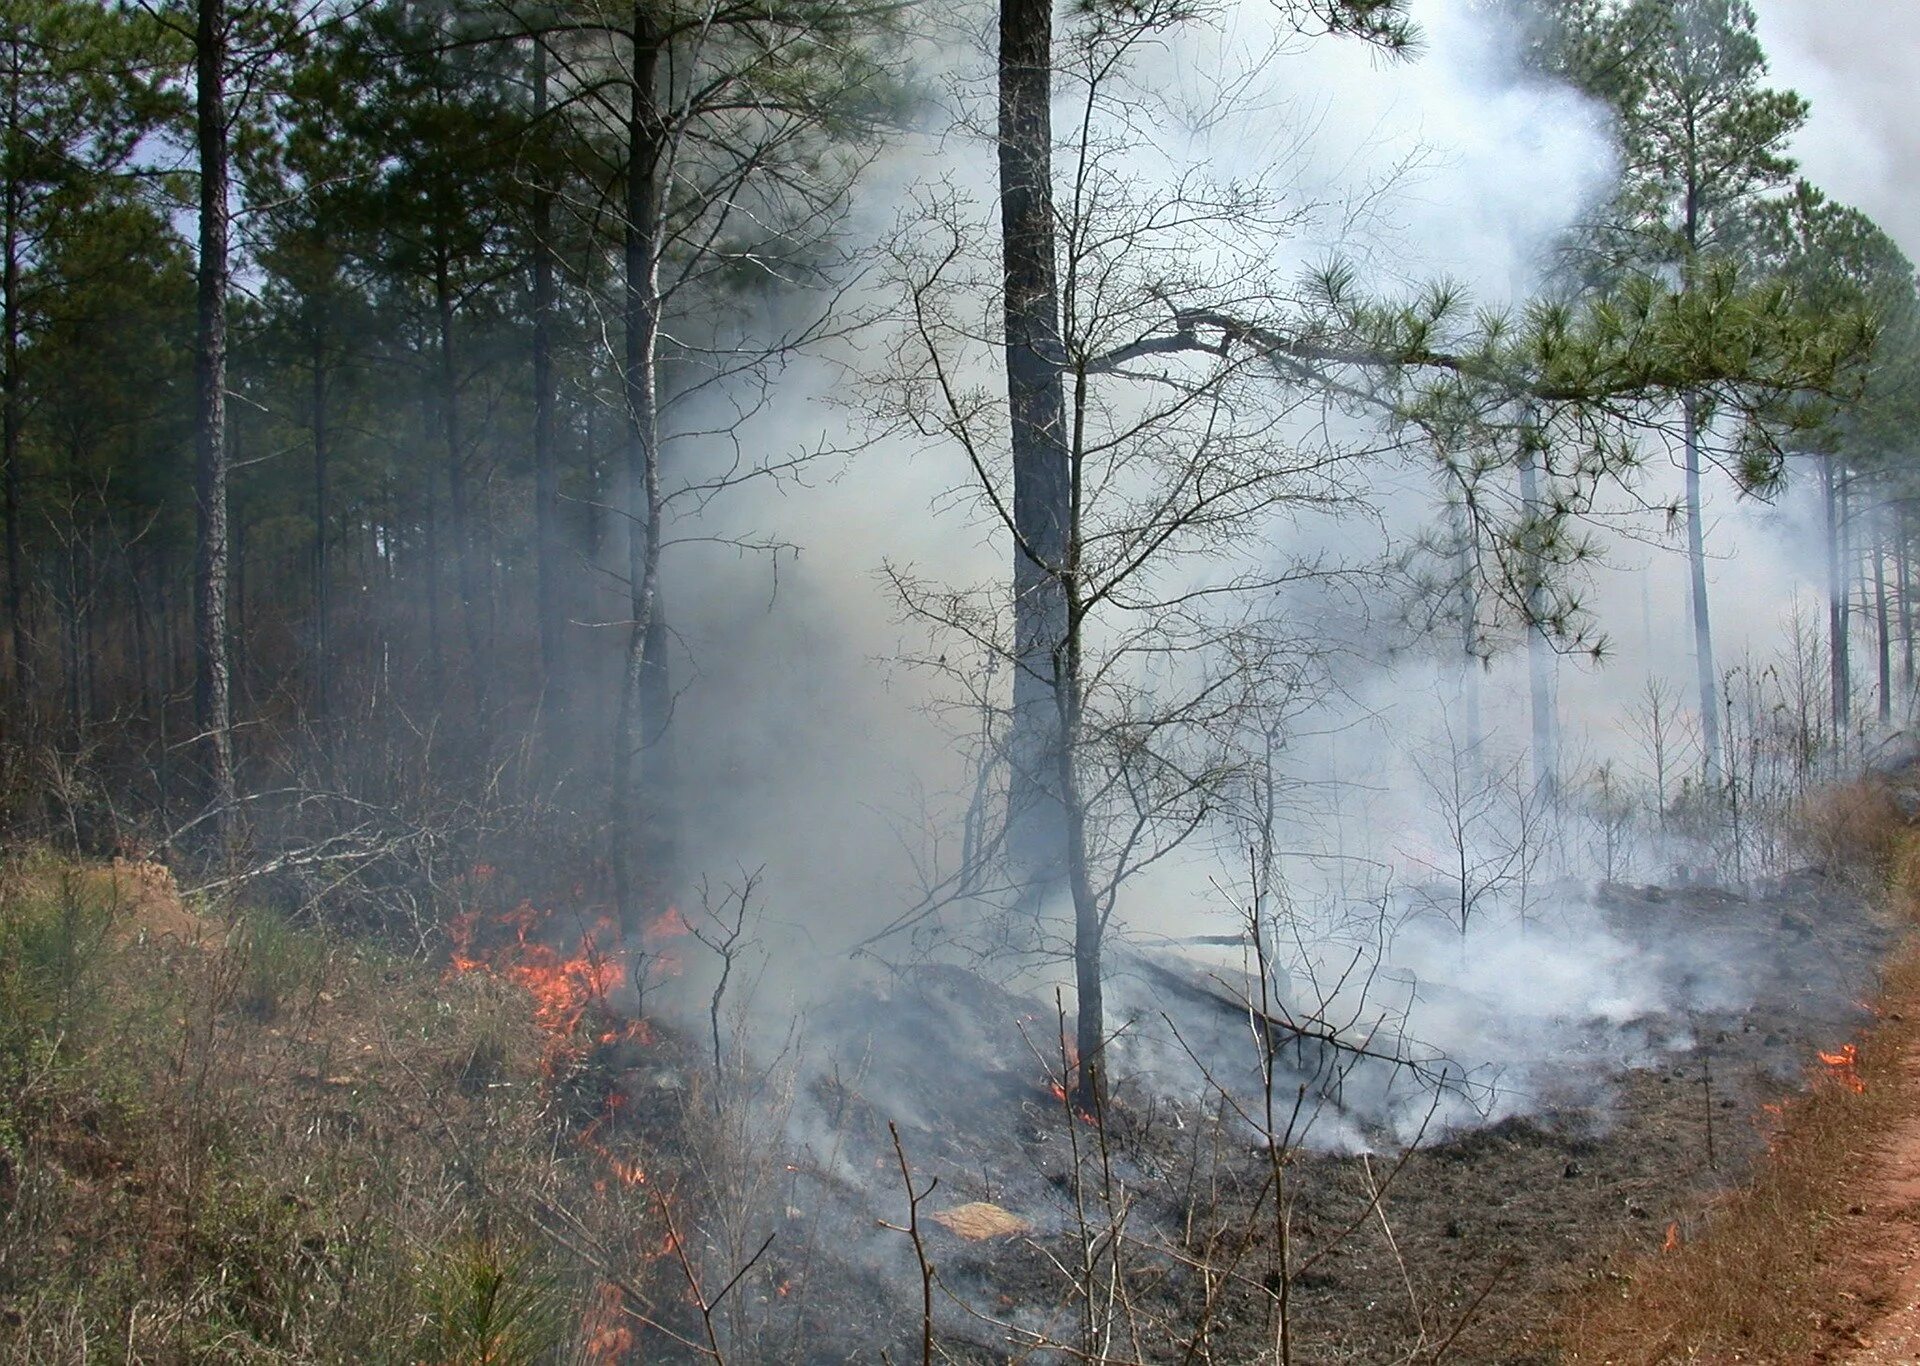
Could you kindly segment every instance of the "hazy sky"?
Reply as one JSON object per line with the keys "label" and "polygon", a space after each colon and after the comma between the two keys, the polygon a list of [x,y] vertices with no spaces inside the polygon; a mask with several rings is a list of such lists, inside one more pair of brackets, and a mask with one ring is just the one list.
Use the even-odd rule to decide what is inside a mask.
{"label": "hazy sky", "polygon": [[1812,101],[1812,116],[1795,147],[1806,175],[1835,198],[1863,209],[1903,247],[1909,257],[1920,263],[1920,120],[1915,117],[1913,92],[1920,77],[1920,6],[1912,0],[1754,0],[1775,83],[1798,90]]}

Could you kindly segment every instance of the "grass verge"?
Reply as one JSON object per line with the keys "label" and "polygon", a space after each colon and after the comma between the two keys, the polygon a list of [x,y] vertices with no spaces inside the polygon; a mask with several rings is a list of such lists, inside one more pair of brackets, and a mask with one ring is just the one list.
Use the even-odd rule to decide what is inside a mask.
{"label": "grass verge", "polygon": [[577,1233],[645,1228],[653,1221],[643,1198],[608,1189],[603,1163],[571,1142],[569,1100],[541,1070],[547,1046],[520,987],[483,975],[456,977],[254,911],[195,906],[178,895],[164,869],[144,864],[97,869],[31,851],[0,860],[0,1362],[186,1361],[519,1362],[582,1360],[608,1328],[592,1308],[602,1287],[545,1233],[559,1210]]}

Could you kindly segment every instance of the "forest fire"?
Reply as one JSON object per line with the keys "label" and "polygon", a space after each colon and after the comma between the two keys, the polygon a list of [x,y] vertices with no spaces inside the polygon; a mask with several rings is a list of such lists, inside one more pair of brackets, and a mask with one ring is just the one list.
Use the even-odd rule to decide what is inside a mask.
{"label": "forest fire", "polygon": [[[1047,1089],[1055,1100],[1064,1106],[1070,1105],[1069,1089],[1059,1080],[1050,1078]],[[1095,1126],[1098,1122],[1098,1117],[1090,1108],[1077,1103],[1072,1103],[1071,1108],[1075,1118],[1084,1123]]]}
{"label": "forest fire", "polygon": [[450,927],[451,965],[458,974],[482,970],[518,983],[534,998],[534,1022],[551,1038],[553,1049],[568,1051],[585,1015],[621,981],[626,967],[619,949],[619,927],[605,915],[580,936],[573,952],[564,954],[536,936],[552,917],[524,899],[513,910],[497,918],[492,927],[510,933],[509,942],[497,948],[481,947],[481,914],[471,909],[456,916]]}
{"label": "forest fire", "polygon": [[1836,1052],[1818,1051],[1816,1055],[1821,1063],[1828,1069],[1828,1078],[1854,1094],[1863,1094],[1866,1088],[1864,1081],[1858,1074],[1858,1050],[1856,1044],[1843,1044]]}
{"label": "forest fire", "polygon": [[[450,927],[450,967],[455,974],[486,973],[521,986],[532,999],[532,1021],[547,1038],[541,1068],[550,1083],[598,1047],[658,1042],[651,1024],[643,1017],[623,1018],[609,1006],[608,998],[636,969],[676,976],[682,967],[677,955],[657,947],[693,932],[677,909],[669,909],[641,932],[639,952],[630,952],[622,943],[619,925],[609,914],[599,914],[566,951],[553,946],[555,916],[523,899],[514,909],[489,919],[473,908],[454,917]],[[666,1231],[653,1246],[630,1245],[642,1265],[654,1263],[679,1252],[666,1194],[651,1184],[645,1163],[615,1151],[605,1136],[619,1128],[628,1095],[616,1086],[609,1089],[592,1120],[576,1132],[575,1143],[598,1162],[606,1174],[593,1183],[597,1193],[645,1188],[666,1221]],[[612,1364],[632,1359],[637,1343],[625,1289],[612,1281],[603,1281],[594,1293],[581,1324],[586,1361]],[[475,869],[475,882],[488,880],[494,871],[482,865]]]}
{"label": "forest fire", "polygon": [[627,1102],[625,1095],[617,1090],[609,1094],[598,1115],[576,1138],[579,1145],[602,1159],[618,1185],[630,1187],[647,1185],[647,1176],[644,1166],[636,1161],[622,1157],[609,1149],[598,1138],[600,1131],[616,1118]]}
{"label": "forest fire", "polygon": [[1056,1101],[1069,1109],[1076,1119],[1088,1125],[1098,1125],[1098,1116],[1087,1106],[1071,1100],[1067,1084],[1076,1076],[1079,1066],[1078,1053],[1069,1040],[1064,1047],[1067,1066],[1063,1076],[1048,1075],[1047,1089]]}
{"label": "forest fire", "polygon": [[[490,919],[474,908],[454,915],[449,928],[451,967],[457,975],[480,971],[517,983],[534,999],[533,1021],[549,1037],[548,1070],[563,1060],[580,1055],[589,1044],[654,1043],[653,1028],[645,1018],[607,1018],[587,1040],[582,1037],[589,1014],[606,1007],[610,994],[626,981],[638,958],[650,972],[676,977],[683,968],[677,952],[660,947],[693,932],[677,908],[669,908],[641,931],[639,955],[623,946],[621,928],[611,914],[599,913],[566,952],[554,946],[556,915],[523,898],[513,909]],[[481,863],[473,872],[474,882],[490,880],[495,870]]]}
{"label": "forest fire", "polygon": [[589,1307],[584,1325],[585,1355],[588,1360],[596,1362],[616,1362],[624,1359],[634,1348],[634,1334],[626,1319],[623,1303],[623,1292],[615,1285],[603,1282],[598,1288]]}

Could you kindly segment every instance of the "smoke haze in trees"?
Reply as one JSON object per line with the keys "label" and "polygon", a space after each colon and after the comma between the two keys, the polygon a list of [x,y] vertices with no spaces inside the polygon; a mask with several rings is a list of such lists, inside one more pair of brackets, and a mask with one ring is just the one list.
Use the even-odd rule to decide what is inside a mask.
{"label": "smoke haze in trees", "polygon": [[1761,0],[1755,5],[1761,39],[1769,55],[1772,75],[1780,84],[1798,90],[1813,102],[1812,116],[1792,147],[1806,174],[1838,200],[1866,210],[1911,258],[1920,253],[1920,211],[1907,189],[1920,173],[1920,131],[1910,116],[1912,76],[1920,66],[1920,30],[1895,7],[1863,3],[1831,3],[1826,0]]}
{"label": "smoke haze in trees", "polygon": [[[957,854],[970,774],[958,744],[971,724],[928,679],[899,662],[926,643],[880,575],[889,563],[956,586],[992,581],[1007,553],[968,495],[958,453],[864,441],[848,382],[881,346],[872,335],[788,368],[745,442],[830,449],[795,480],[717,503],[695,535],[761,534],[789,547],[776,562],[714,544],[681,550],[669,608],[692,664],[677,705],[689,864],[720,882],[764,866],[768,953],[761,1008],[802,1010],[847,968],[845,950],[910,904],[920,866]],[[1544,862],[1523,894],[1506,871],[1465,933],[1418,897],[1447,856],[1418,761],[1458,719],[1462,685],[1454,635],[1416,638],[1382,585],[1357,594],[1309,585],[1291,607],[1318,637],[1344,646],[1278,764],[1288,793],[1278,843],[1316,855],[1281,862],[1304,940],[1337,947],[1370,907],[1404,930],[1384,954],[1381,1008],[1403,1011],[1405,1032],[1482,1074],[1510,1078],[1489,1114],[1527,1105],[1534,1067],[1561,1054],[1616,1061],[1635,1046],[1585,1023],[1737,1004],[1747,969],[1674,944],[1647,956],[1620,940],[1583,895],[1548,886]],[[1513,39],[1458,2],[1415,5],[1426,40],[1417,61],[1391,65],[1358,44],[1285,42],[1260,3],[1235,6],[1217,30],[1172,37],[1139,82],[1196,112],[1235,65],[1282,48],[1236,95],[1251,115],[1155,128],[1160,152],[1138,158],[1144,173],[1187,163],[1292,187],[1287,206],[1302,212],[1284,268],[1306,270],[1336,252],[1358,264],[1363,287],[1387,293],[1445,276],[1491,305],[1526,296],[1559,235],[1606,200],[1614,167],[1603,110],[1521,67]],[[1632,760],[1625,709],[1650,674],[1682,679],[1688,667],[1678,529],[1617,499],[1618,524],[1588,597],[1617,655],[1603,666],[1566,659],[1555,669],[1565,746],[1591,762]],[[1785,605],[1818,583],[1818,556],[1798,489],[1774,509],[1736,501],[1723,480],[1708,498],[1726,659],[1775,648]],[[936,100],[920,135],[873,168],[854,205],[855,243],[884,239],[902,202],[939,184],[968,196],[983,233],[992,233],[992,147],[951,129],[952,108]],[[1122,891],[1117,921],[1145,937],[1232,933],[1245,856],[1231,832],[1215,831]],[[1276,558],[1379,564],[1435,528],[1442,513],[1417,457],[1372,466],[1368,517],[1277,525]],[[1489,786],[1486,838],[1512,844],[1515,796],[1491,792],[1525,732],[1525,658],[1508,647],[1476,679],[1487,740],[1472,762]],[[945,51],[963,100],[979,97],[987,71],[979,53]],[[1656,506],[1676,496],[1679,476],[1655,453],[1643,497]],[[1660,878],[1662,851],[1640,848],[1634,873]],[[1517,914],[1534,920],[1527,937],[1508,932]],[[678,989],[699,1000],[697,970]],[[1590,848],[1571,859],[1591,877]]]}

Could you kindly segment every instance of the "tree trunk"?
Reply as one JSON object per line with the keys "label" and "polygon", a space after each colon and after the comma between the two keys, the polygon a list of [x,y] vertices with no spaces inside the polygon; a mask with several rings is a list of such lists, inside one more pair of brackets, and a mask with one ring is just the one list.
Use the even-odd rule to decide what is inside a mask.
{"label": "tree trunk", "polygon": [[324,330],[315,328],[311,361],[311,430],[313,449],[314,539],[312,563],[312,588],[314,619],[313,702],[315,718],[324,721],[331,705],[332,636],[329,549],[330,503],[329,476],[329,435],[327,421],[327,375]]}
{"label": "tree trunk", "polygon": [[[0,290],[5,292],[0,307],[0,447],[0,457],[5,463],[4,496],[5,547],[8,577],[7,599],[12,677],[17,694],[23,697],[32,677],[25,616],[25,588],[20,525],[22,494],[19,373],[21,316],[19,299],[22,190],[9,154],[4,195],[0,197]],[[20,44],[16,37],[9,49],[8,145],[15,139],[20,115]]]}
{"label": "tree trunk", "polygon": [[159,652],[159,679],[161,695],[161,714],[164,722],[168,704],[178,692],[177,685],[180,648],[175,623],[174,601],[168,592],[171,564],[164,548],[155,548],[152,560],[156,613],[158,620]]}
{"label": "tree trunk", "polygon": [[1061,578],[1066,549],[1070,498],[1059,294],[1051,184],[1052,0],[1002,0],[1000,15],[999,135],[1006,357],[1013,478],[1015,655],[1011,728],[1007,847],[1014,875],[1040,891],[1059,882],[1070,860],[1063,794],[1057,785],[1063,739],[1057,689],[1068,613]]}
{"label": "tree trunk", "polygon": [[196,391],[196,561],[195,565],[196,719],[203,754],[205,803],[212,809],[213,836],[222,849],[230,845],[235,784],[230,722],[230,680],[227,631],[228,521],[228,465],[225,405],[229,211],[227,117],[224,93],[227,32],[226,0],[198,0],[195,60],[197,149],[200,178],[195,367]]}
{"label": "tree trunk", "polygon": [[438,391],[448,481],[452,545],[462,624],[468,650],[468,670],[475,693],[476,707],[485,711],[489,680],[488,653],[482,640],[480,595],[473,551],[473,536],[464,460],[464,434],[461,421],[458,366],[454,337],[454,300],[447,255],[441,250],[435,261],[434,288],[438,344]]}
{"label": "tree trunk", "polygon": [[1896,544],[1896,568],[1898,607],[1902,647],[1902,681],[1903,703],[1910,708],[1915,679],[1915,645],[1913,631],[1911,556],[1911,539],[1912,533],[1910,504],[1903,500],[1900,506]]}
{"label": "tree trunk", "polygon": [[[564,666],[563,606],[560,599],[561,554],[558,464],[554,429],[556,398],[552,362],[552,330],[556,296],[553,227],[554,193],[540,170],[533,190],[532,371],[535,405],[534,422],[537,606],[544,716],[551,754],[551,740],[566,709]],[[534,119],[544,121],[548,108],[548,64],[545,43],[537,36],[533,43]]]}
{"label": "tree trunk", "polygon": [[441,614],[440,547],[436,485],[431,467],[423,470],[421,479],[424,501],[422,520],[425,577],[424,592],[426,603],[429,654],[428,663],[430,691],[435,700],[443,697],[445,681],[444,648]]}
{"label": "tree trunk", "polygon": [[1557,797],[1558,767],[1556,722],[1552,691],[1552,653],[1543,618],[1546,608],[1543,556],[1538,548],[1541,505],[1538,487],[1537,453],[1531,433],[1524,433],[1519,466],[1523,519],[1527,526],[1528,550],[1526,603],[1534,792],[1551,804]]}
{"label": "tree trunk", "polygon": [[[244,512],[236,513],[230,509],[229,540],[229,593],[228,630],[231,689],[237,708],[243,711],[251,696],[251,657],[248,609],[248,547]],[[236,413],[229,421],[229,464],[241,464],[244,459],[241,436],[244,423]]]}
{"label": "tree trunk", "polygon": [[1842,547],[1843,493],[1833,457],[1825,454],[1821,459],[1827,562],[1828,624],[1830,700],[1835,750],[1843,747],[1850,722],[1850,683],[1848,667],[1848,625],[1845,578],[1842,571]]}
{"label": "tree trunk", "polygon": [[1074,955],[1076,1000],[1075,1051],[1072,1069],[1072,1099],[1083,1110],[1097,1112],[1105,1101],[1103,946],[1105,924],[1089,864],[1085,807],[1077,778],[1074,742],[1079,720],[1078,630],[1071,625],[1064,653],[1070,658],[1058,693],[1062,732],[1066,739],[1057,749],[1058,785],[1066,829],[1067,874],[1074,907]]}
{"label": "tree trunk", "polygon": [[156,714],[156,690],[153,683],[154,647],[152,625],[147,597],[142,585],[141,562],[145,558],[136,545],[128,545],[123,548],[123,559],[127,574],[131,635],[134,657],[138,714],[144,720],[151,720]]}
{"label": "tree trunk", "polygon": [[1706,576],[1697,401],[1690,393],[1682,398],[1686,510],[1690,583],[1690,597],[1700,711],[1705,786],[1709,794],[1719,794],[1723,782],[1718,677],[1713,648]]}
{"label": "tree trunk", "polygon": [[[83,723],[83,651],[81,647],[82,577],[80,566],[81,530],[77,518],[78,500],[76,496],[69,504],[68,516],[70,521],[67,533],[63,566],[65,580],[61,606],[62,657],[65,703],[65,732],[70,748],[77,752],[82,741]],[[72,463],[76,468],[79,460],[70,453]]]}
{"label": "tree trunk", "polygon": [[[1888,602],[1886,584],[1884,535],[1876,528],[1872,573],[1878,657],[1878,720],[1884,726],[1890,724],[1892,713],[1892,665]],[[1876,516],[1876,523],[1884,523],[1884,518]]]}
{"label": "tree trunk", "polygon": [[612,863],[622,924],[630,932],[638,930],[643,911],[641,892],[643,757],[650,718],[645,714],[647,651],[658,587],[661,514],[658,448],[657,369],[661,303],[659,278],[661,222],[658,179],[662,145],[655,87],[660,56],[658,31],[648,0],[636,0],[632,15],[632,52],[625,207],[623,316],[625,339],[623,383],[628,430],[626,480],[630,621],[614,742],[614,771],[611,796]]}

